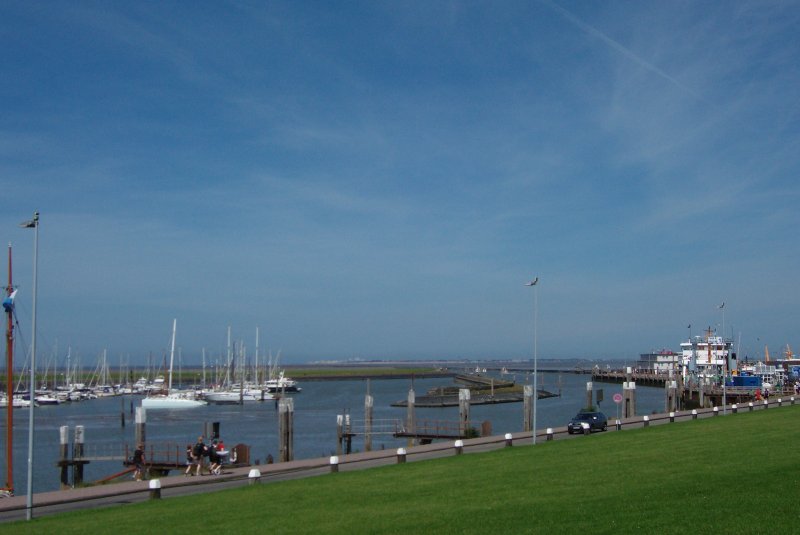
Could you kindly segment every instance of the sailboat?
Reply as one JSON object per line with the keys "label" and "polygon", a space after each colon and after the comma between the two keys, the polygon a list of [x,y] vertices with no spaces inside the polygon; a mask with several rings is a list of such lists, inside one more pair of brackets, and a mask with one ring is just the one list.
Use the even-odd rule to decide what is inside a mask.
{"label": "sailboat", "polygon": [[240,376],[240,382],[236,384],[230,384],[230,370],[232,361],[230,351],[230,327],[228,334],[229,346],[229,352],[226,383],[224,388],[217,390],[205,392],[204,397],[208,402],[219,404],[241,404],[247,402],[256,402],[274,399],[274,396],[264,389],[245,381],[245,356],[242,345],[239,346],[237,370]]}
{"label": "sailboat", "polygon": [[170,362],[168,378],[168,389],[166,394],[156,394],[150,395],[142,400],[141,406],[146,409],[178,409],[199,407],[208,404],[202,400],[194,399],[193,393],[181,392],[173,392],[172,387],[173,366],[175,346],[176,324],[177,319],[174,319],[170,355]]}

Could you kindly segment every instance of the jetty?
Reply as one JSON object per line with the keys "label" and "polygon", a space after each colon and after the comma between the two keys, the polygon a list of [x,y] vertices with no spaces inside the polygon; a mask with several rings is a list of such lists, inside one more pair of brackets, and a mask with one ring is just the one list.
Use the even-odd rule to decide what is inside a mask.
{"label": "jetty", "polygon": [[[521,402],[525,401],[524,387],[511,380],[497,378],[492,376],[475,373],[476,374],[458,374],[454,375],[455,386],[443,386],[430,388],[425,395],[415,396],[415,407],[428,408],[450,407],[459,406],[460,402],[460,391],[467,388],[470,392],[469,405],[482,405]],[[539,388],[537,392],[538,399],[558,396],[559,395]],[[390,404],[394,407],[408,407],[408,400],[401,400]]]}
{"label": "jetty", "polygon": [[[422,408],[454,407],[459,405],[459,396],[457,390],[454,394],[448,389],[443,388],[440,392],[433,389],[426,395],[416,397],[415,406]],[[512,392],[497,392],[493,394],[484,392],[472,393],[469,401],[470,405],[484,405],[505,403],[520,402],[524,401],[524,391],[520,388]],[[548,391],[540,389],[537,393],[539,399],[554,397],[558,397],[558,395]],[[408,400],[400,400],[391,404],[392,407],[408,407]]]}

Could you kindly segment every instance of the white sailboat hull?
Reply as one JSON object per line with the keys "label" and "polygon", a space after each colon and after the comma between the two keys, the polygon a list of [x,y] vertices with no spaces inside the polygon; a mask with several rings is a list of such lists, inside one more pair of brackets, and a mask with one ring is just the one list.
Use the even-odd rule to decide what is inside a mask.
{"label": "white sailboat hull", "polygon": [[172,409],[195,408],[208,404],[204,400],[191,399],[182,395],[176,394],[170,394],[168,395],[163,395],[147,397],[142,400],[141,406],[146,409]]}

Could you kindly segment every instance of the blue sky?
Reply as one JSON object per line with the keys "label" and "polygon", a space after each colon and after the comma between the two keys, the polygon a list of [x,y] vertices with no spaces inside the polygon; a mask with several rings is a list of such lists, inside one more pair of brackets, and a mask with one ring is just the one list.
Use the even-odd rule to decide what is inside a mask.
{"label": "blue sky", "polygon": [[671,348],[710,325],[741,341],[741,352],[752,356],[798,346],[798,222],[800,154],[800,4],[793,2],[553,2],[4,2],[0,19],[0,182],[5,198],[0,237],[14,244],[14,271],[23,336],[30,340],[33,234],[17,225],[40,209],[38,343],[43,354],[72,352],[90,364],[106,348],[111,361],[143,362],[168,350],[173,317],[184,362],[199,362],[202,348],[218,356],[225,348],[227,326],[254,353],[256,326],[261,330],[260,353],[281,351],[283,363],[350,358],[531,358],[533,351],[533,292],[522,284],[538,275],[538,356],[631,359],[651,349]]}

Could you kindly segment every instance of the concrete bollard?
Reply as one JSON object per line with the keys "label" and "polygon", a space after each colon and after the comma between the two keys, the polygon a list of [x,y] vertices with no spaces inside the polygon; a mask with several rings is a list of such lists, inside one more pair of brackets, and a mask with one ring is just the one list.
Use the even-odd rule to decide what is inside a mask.
{"label": "concrete bollard", "polygon": [[547,428],[546,431],[546,440],[548,441],[552,441],[554,437],[554,433],[553,428]]}
{"label": "concrete bollard", "polygon": [[649,426],[649,416],[645,415],[644,417],[643,415],[643,425],[645,428]]}
{"label": "concrete bollard", "polygon": [[330,468],[331,473],[337,473],[339,470],[339,457],[337,456],[331,456],[329,460]]}
{"label": "concrete bollard", "polygon": [[254,468],[249,471],[248,477],[248,481],[250,485],[255,485],[253,484],[259,483],[261,475],[260,471],[258,469]]}
{"label": "concrete bollard", "polygon": [[461,439],[454,441],[454,447],[456,455],[459,455],[463,453],[463,441]]}
{"label": "concrete bollard", "polygon": [[751,413],[754,409],[754,405],[753,402],[749,402],[748,407],[749,405],[749,411],[751,411]]}
{"label": "concrete bollard", "polygon": [[151,479],[149,482],[149,495],[150,499],[161,499],[161,484],[160,479]]}
{"label": "concrete bollard", "polygon": [[402,447],[398,448],[396,453],[397,457],[397,462],[398,464],[407,462],[406,461],[406,449]]}
{"label": "concrete bollard", "polygon": [[737,404],[733,404],[732,406],[732,410],[734,414],[737,414],[738,410],[738,406]]}
{"label": "concrete bollard", "polygon": [[763,401],[764,409],[768,409],[769,407],[769,401],[766,399]]}
{"label": "concrete bollard", "polygon": [[670,422],[673,423],[674,423],[675,419],[675,412],[670,412],[669,414]]}
{"label": "concrete bollard", "polygon": [[692,419],[695,420],[698,418],[698,413],[696,409],[693,409],[692,412]]}
{"label": "concrete bollard", "polygon": [[713,416],[718,416],[719,414],[719,409],[716,405],[714,408],[713,406]]}
{"label": "concrete bollard", "polygon": [[793,395],[790,399],[791,405],[794,405],[795,403],[795,398]]}
{"label": "concrete bollard", "polygon": [[777,403],[778,407],[781,407],[782,405],[782,398],[778,398]]}
{"label": "concrete bollard", "polygon": [[583,434],[586,435],[590,435],[591,431],[591,428],[589,424],[584,422],[582,422],[581,425],[583,430]]}
{"label": "concrete bollard", "polygon": [[505,441],[505,446],[510,448],[513,444],[513,437],[511,433],[507,433],[504,435]]}
{"label": "concrete bollard", "polygon": [[621,422],[618,418],[615,423],[616,429],[618,431],[620,431],[622,428]]}

